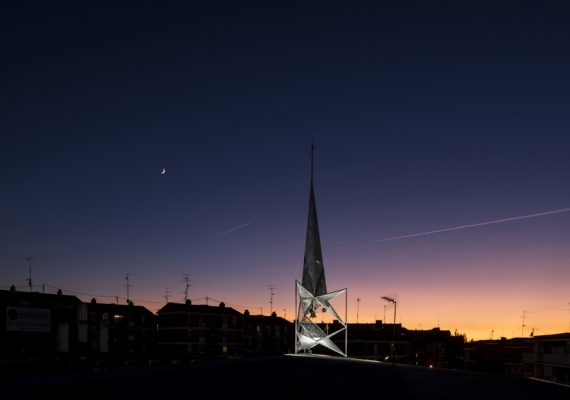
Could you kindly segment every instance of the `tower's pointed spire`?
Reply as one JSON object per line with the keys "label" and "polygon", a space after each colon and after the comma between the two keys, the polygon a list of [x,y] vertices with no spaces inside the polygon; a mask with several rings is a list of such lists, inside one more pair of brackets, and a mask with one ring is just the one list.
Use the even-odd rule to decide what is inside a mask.
{"label": "tower's pointed spire", "polygon": [[313,183],[314,155],[315,144],[311,143],[311,178],[310,193],[309,210],[307,231],[302,282],[303,287],[316,297],[327,293],[322,253],[320,240]]}
{"label": "tower's pointed spire", "polygon": [[311,182],[310,180],[311,186],[311,190],[313,187],[313,183],[314,165],[314,152],[316,145],[315,147],[313,140],[311,143],[311,148],[310,152],[311,158]]}

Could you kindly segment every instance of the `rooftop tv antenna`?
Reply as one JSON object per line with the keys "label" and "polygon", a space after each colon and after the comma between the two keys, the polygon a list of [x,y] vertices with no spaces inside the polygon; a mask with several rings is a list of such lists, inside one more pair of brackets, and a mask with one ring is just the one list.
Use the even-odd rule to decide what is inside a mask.
{"label": "rooftop tv antenna", "polygon": [[127,303],[129,303],[130,299],[130,287],[133,286],[129,283],[130,275],[132,274],[128,273],[127,273],[125,277],[126,282],[127,296]]}
{"label": "rooftop tv antenna", "polygon": [[275,286],[272,284],[267,286],[270,292],[270,302],[269,300],[270,308],[270,315],[272,315],[273,311],[273,297],[275,293],[274,292]]}
{"label": "rooftop tv antenna", "polygon": [[524,337],[524,330],[526,326],[525,321],[528,317],[527,316],[527,314],[531,312],[524,310],[522,316],[521,315],[522,320],[521,329],[521,337]]}
{"label": "rooftop tv antenna", "polygon": [[165,302],[168,303],[169,299],[169,288],[165,288],[165,293],[163,297],[165,298]]}
{"label": "rooftop tv antenna", "polygon": [[357,298],[357,309],[356,322],[358,325],[359,321],[359,306],[361,299],[359,298]]}
{"label": "rooftop tv antenna", "polygon": [[32,257],[27,257],[26,259],[28,262],[29,272],[28,285],[30,289],[30,292],[32,292],[32,287],[33,289],[32,282],[32,265],[31,260],[34,258]]}
{"label": "rooftop tv antenna", "polygon": [[192,282],[192,279],[190,279],[190,275],[189,274],[185,274],[183,278],[185,282],[184,301],[185,303],[188,299],[188,296],[189,288],[192,286],[190,282]]}

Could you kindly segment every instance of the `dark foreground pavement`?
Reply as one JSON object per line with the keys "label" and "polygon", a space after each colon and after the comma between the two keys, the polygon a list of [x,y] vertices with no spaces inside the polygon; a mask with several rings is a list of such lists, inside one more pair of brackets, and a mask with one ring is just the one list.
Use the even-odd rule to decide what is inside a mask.
{"label": "dark foreground pavement", "polygon": [[206,362],[181,365],[74,373],[21,375],[7,374],[0,376],[0,395],[2,399],[103,399],[107,400],[154,399],[216,399],[220,398],[253,399],[327,399],[336,398],[359,399],[475,399],[479,400],[538,399],[570,399],[570,388],[526,379],[448,370],[430,369],[346,360],[283,356],[284,357]]}

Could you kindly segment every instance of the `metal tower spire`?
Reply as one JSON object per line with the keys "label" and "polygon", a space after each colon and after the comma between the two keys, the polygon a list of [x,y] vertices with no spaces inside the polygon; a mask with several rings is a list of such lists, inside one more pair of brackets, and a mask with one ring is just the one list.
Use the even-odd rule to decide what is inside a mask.
{"label": "metal tower spire", "polygon": [[311,142],[311,148],[310,152],[311,158],[311,188],[313,185],[314,167],[314,151],[316,147],[314,144],[314,142]]}
{"label": "metal tower spire", "polygon": [[313,184],[313,177],[314,165],[313,167],[315,145],[312,142],[310,151],[311,157],[311,182],[308,220],[304,260],[302,283],[303,287],[316,297],[327,293],[323,260],[317,216],[316,207]]}

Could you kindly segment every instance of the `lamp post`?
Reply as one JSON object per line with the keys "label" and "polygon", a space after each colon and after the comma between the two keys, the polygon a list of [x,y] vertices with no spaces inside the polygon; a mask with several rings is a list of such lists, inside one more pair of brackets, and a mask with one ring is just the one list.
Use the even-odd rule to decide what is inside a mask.
{"label": "lamp post", "polygon": [[382,300],[383,299],[394,304],[394,310],[393,331],[393,335],[391,349],[391,357],[392,363],[394,363],[395,353],[395,346],[396,326],[396,315],[397,303],[395,299],[391,297],[386,296],[382,296]]}

